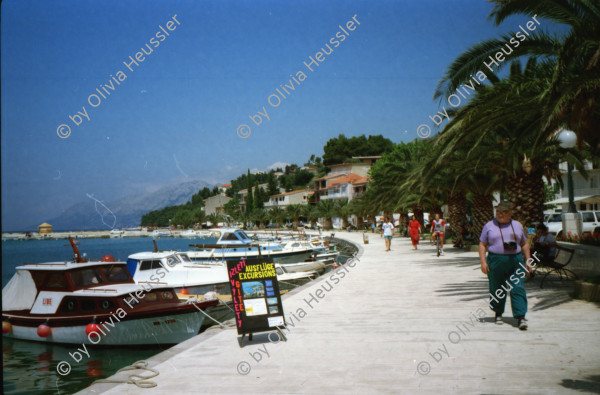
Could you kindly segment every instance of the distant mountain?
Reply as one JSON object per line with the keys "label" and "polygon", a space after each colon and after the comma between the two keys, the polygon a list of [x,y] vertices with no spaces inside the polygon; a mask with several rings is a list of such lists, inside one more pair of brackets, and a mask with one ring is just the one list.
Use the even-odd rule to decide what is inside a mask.
{"label": "distant mountain", "polygon": [[167,206],[178,205],[188,202],[194,194],[204,187],[212,189],[214,185],[198,180],[163,187],[153,193],[132,195],[109,202],[101,201],[89,194],[89,200],[73,205],[59,216],[48,221],[55,231],[78,230],[99,230],[116,228],[116,229],[139,226],[143,215],[153,210],[161,209]]}

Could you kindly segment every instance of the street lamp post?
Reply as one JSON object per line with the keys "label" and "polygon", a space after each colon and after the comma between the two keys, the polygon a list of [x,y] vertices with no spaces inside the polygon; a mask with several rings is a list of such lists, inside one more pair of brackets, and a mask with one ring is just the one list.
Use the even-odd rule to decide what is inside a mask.
{"label": "street lamp post", "polygon": [[[578,235],[582,234],[582,217],[580,213],[578,213],[574,202],[573,168],[572,164],[567,158],[567,178],[568,200],[569,201],[567,213],[563,215],[563,235],[567,235],[570,233],[574,233]],[[558,135],[558,139],[562,148],[567,149],[575,147],[577,142],[577,137],[573,131],[563,130]]]}
{"label": "street lamp post", "polygon": [[568,209],[567,213],[577,213],[577,210],[574,203],[574,195],[573,176],[572,171],[573,167],[570,161],[567,161],[567,166],[568,170],[567,174],[568,182],[567,180],[568,188],[568,196],[569,200]]}

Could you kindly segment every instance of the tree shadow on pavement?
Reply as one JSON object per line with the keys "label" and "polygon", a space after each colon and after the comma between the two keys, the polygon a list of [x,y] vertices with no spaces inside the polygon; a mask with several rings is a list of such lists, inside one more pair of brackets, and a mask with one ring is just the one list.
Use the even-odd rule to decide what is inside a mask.
{"label": "tree shadow on pavement", "polygon": [[[540,311],[572,301],[573,299],[570,295],[573,291],[573,281],[567,280],[561,280],[560,278],[551,276],[544,281],[544,289],[540,288],[541,276],[537,276],[531,280],[526,282],[526,287],[528,298],[530,302],[530,310],[535,311]],[[460,296],[462,301],[467,301],[482,300],[489,294],[488,283],[487,279],[481,273],[482,279],[450,283],[444,285],[436,291],[442,296]],[[461,256],[461,250],[456,250],[437,258],[434,253],[432,261],[419,261],[415,263],[427,266],[446,266],[450,265],[458,267],[463,267],[472,266],[474,270],[480,271],[480,263],[478,257],[466,256]],[[431,254],[431,251],[425,250],[421,250],[423,254]],[[419,252],[419,250],[413,252]]]}
{"label": "tree shadow on pavement", "polygon": [[588,392],[598,394],[600,394],[600,375],[586,376],[586,380],[582,380],[562,379],[561,385],[566,388],[576,390]]}

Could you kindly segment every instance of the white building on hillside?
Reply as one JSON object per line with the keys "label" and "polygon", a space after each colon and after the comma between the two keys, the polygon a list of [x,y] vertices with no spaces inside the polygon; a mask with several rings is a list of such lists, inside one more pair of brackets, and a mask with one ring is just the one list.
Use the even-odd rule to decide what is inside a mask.
{"label": "white building on hillside", "polygon": [[225,205],[232,199],[223,193],[214,196],[210,197],[204,200],[204,210],[207,215],[215,214],[219,213],[223,213],[223,209]]}
{"label": "white building on hillside", "polygon": [[[594,168],[590,162],[586,161],[585,165],[588,175],[587,181],[578,170],[573,170],[574,198],[575,205],[578,211],[596,211],[600,210],[600,168]],[[568,187],[567,164],[563,162],[560,166],[564,188],[556,197],[554,201],[547,203],[557,205],[562,208],[563,213],[568,210]]]}
{"label": "white building on hillside", "polygon": [[294,204],[308,204],[310,198],[314,192],[312,189],[306,188],[308,189],[303,189],[294,191],[286,192],[275,195],[271,195],[269,201],[264,204],[265,209],[270,209],[274,207],[283,207]]}

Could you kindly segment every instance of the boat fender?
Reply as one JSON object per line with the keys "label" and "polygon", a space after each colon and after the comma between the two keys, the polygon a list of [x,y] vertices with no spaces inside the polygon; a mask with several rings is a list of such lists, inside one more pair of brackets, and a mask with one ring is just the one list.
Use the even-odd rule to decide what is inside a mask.
{"label": "boat fender", "polygon": [[92,334],[92,338],[99,336],[98,331],[99,333],[99,325],[97,324],[95,318],[93,321],[86,326],[86,331],[85,329],[86,334],[89,338],[90,334]]}
{"label": "boat fender", "polygon": [[10,322],[8,321],[3,321],[2,324],[2,330],[3,334],[7,334],[11,332],[12,330],[12,326]]}
{"label": "boat fender", "polygon": [[184,295],[188,295],[190,293],[184,288],[183,288],[178,292]]}
{"label": "boat fender", "polygon": [[46,322],[44,323],[39,325],[37,329],[37,333],[39,337],[45,338],[51,335],[51,327],[50,327],[48,322]]}
{"label": "boat fender", "polygon": [[218,299],[218,296],[216,292],[212,291],[206,293],[202,296],[204,296],[204,300],[214,300]]}

